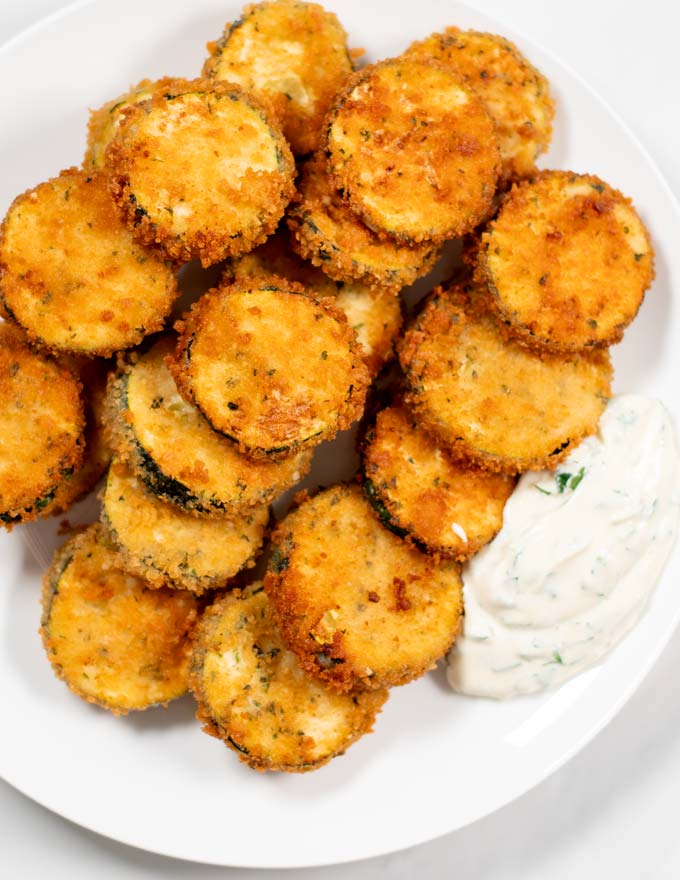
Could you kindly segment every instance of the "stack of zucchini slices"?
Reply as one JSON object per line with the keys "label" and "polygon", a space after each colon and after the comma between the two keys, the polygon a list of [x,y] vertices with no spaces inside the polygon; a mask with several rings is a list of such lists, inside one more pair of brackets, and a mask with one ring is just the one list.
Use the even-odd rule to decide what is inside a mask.
{"label": "stack of zucchini slices", "polygon": [[[582,438],[594,432],[610,393],[611,367],[607,347],[621,338],[653,277],[653,252],[645,227],[627,198],[593,175],[537,171],[535,161],[549,146],[554,108],[546,79],[504,37],[452,28],[411,45],[402,55],[357,69],[339,19],[313,2],[278,0],[249,5],[212,45],[199,78],[144,80],[91,114],[84,162],[16,197],[0,229],[0,398],[0,521],[8,527],[71,508],[103,476],[100,518],[59,547],[44,580],[41,636],[54,671],[79,696],[117,714],[165,703],[192,690],[203,726],[254,769],[302,772],[320,767],[371,730],[390,688],[423,676],[450,650],[464,618],[461,565],[496,536],[518,473],[554,467]],[[358,462],[349,480],[297,494],[286,516],[275,523],[271,505],[309,473],[316,449],[359,422]],[[431,291],[402,334],[403,290],[438,267],[448,242],[464,237],[464,264],[446,284]],[[216,267],[199,298],[176,311],[182,266]],[[346,455],[341,443],[324,448],[325,460]]]}

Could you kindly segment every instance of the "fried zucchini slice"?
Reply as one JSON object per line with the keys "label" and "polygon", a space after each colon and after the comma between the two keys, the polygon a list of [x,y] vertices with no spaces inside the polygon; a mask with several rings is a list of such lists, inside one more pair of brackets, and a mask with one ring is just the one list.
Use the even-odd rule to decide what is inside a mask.
{"label": "fried zucchini slice", "polygon": [[353,213],[335,191],[329,179],[325,162],[320,156],[305,163],[294,202],[289,209],[287,222],[293,235],[292,245],[301,257],[319,267],[330,277],[340,281],[357,281],[369,285],[382,285],[398,291],[430,271],[439,257],[440,250],[429,241],[416,245],[405,245],[390,239],[381,239]]}
{"label": "fried zucchini slice", "polygon": [[30,349],[25,336],[19,329],[7,323],[0,323],[0,523],[9,528],[14,524],[35,519],[48,508],[60,488],[79,467],[83,459],[85,418],[80,383],[73,372],[50,357]]}
{"label": "fried zucchini slice", "polygon": [[569,355],[550,355],[533,352],[508,339],[484,308],[483,293],[472,285],[460,284],[445,290],[437,289],[397,350],[409,390],[406,400],[421,426],[436,436],[454,457],[473,462],[486,469],[512,474],[528,470],[553,469],[584,437],[595,432],[601,414],[609,398],[612,370],[608,352],[601,350]]}
{"label": "fried zucchini slice", "polygon": [[419,426],[415,417],[403,404],[396,404],[379,412],[363,443],[364,491],[383,524],[398,534],[407,535],[432,552],[464,561],[492,539],[502,526],[504,505],[514,488],[515,480],[505,475],[490,473],[452,460],[436,441]]}
{"label": "fried zucchini slice", "polygon": [[508,180],[530,176],[535,172],[535,163],[538,157],[547,150],[551,140],[554,105],[546,78],[527,60],[514,43],[501,36],[472,30],[464,31],[456,27],[447,27],[443,33],[436,33],[424,40],[412,44],[405,53],[406,57],[435,60],[452,69],[480,96],[494,120],[501,153],[501,178]]}
{"label": "fried zucchini slice", "polygon": [[188,636],[197,616],[196,599],[188,592],[151,588],[141,579],[119,569],[115,550],[108,545],[99,525],[94,524],[70,540],[58,550],[43,580],[41,632],[44,646],[55,673],[81,698],[118,714],[166,703],[184,694],[187,690],[190,647]]}
{"label": "fried zucchini slice", "polygon": [[635,317],[654,275],[654,252],[648,234],[631,201],[594,175],[578,175],[567,171],[548,171],[514,188],[497,216],[483,235],[477,276],[488,285],[490,304],[514,338],[532,347],[565,352],[610,345],[621,340],[625,329]]}
{"label": "fried zucchini slice", "polygon": [[0,227],[0,297],[8,314],[25,329],[32,340],[53,351],[106,356],[139,343],[145,335],[160,330],[179,292],[172,266],[149,253],[134,242],[130,233],[122,227],[107,190],[106,181],[102,173],[71,168],[17,197]]}
{"label": "fried zucchini slice", "polygon": [[156,83],[148,79],[144,79],[125,93],[109,101],[95,111],[90,111],[88,130],[87,147],[83,162],[84,170],[95,169],[102,169],[105,164],[105,153],[109,143],[113,140],[124,117],[124,111],[128,108],[150,98],[155,88],[162,87],[173,80],[164,79]]}
{"label": "fried zucchini slice", "polygon": [[319,5],[295,0],[279,0],[245,6],[239,21],[228,24],[220,40],[209,46],[211,54],[205,63],[203,72],[205,76],[238,84],[271,106],[294,153],[303,155],[319,147],[323,119],[336,94],[354,69],[347,45],[347,36],[336,16]]}
{"label": "fried zucchini slice", "polygon": [[253,458],[284,457],[332,438],[361,415],[369,378],[353,331],[329,299],[319,300],[306,293],[303,287],[272,276],[253,278],[249,284],[215,288],[200,299],[180,323],[180,336],[174,358],[168,361],[180,392],[197,406],[215,430],[237,442],[241,450]]}
{"label": "fried zucchini slice", "polygon": [[448,649],[458,632],[462,611],[460,566],[449,560],[438,563],[382,526],[358,485],[337,485],[305,501],[278,526],[272,538],[273,548],[264,584],[285,644],[296,654],[303,669],[343,692],[403,684],[427,672]]}
{"label": "fried zucchini slice", "polygon": [[292,250],[287,236],[280,230],[256,250],[241,258],[233,268],[234,276],[242,279],[260,275],[274,274],[300,284],[317,297],[334,297],[334,304],[346,315],[348,325],[354,329],[363,352],[364,361],[371,377],[376,375],[393,354],[394,346],[402,325],[401,301],[389,287],[374,287],[355,281],[350,282],[334,281],[318,268],[302,259]]}
{"label": "fried zucchini slice", "polygon": [[237,753],[240,759],[254,769],[302,772],[316,769],[344,751],[366,733],[371,732],[375,718],[389,695],[385,689],[355,694],[342,694],[309,677],[301,668],[296,657],[282,642],[261,583],[255,583],[244,591],[236,590],[222,597],[204,613],[196,629],[190,672],[190,686],[198,702],[197,718],[204,723],[205,732],[220,739]]}
{"label": "fried zucchini slice", "polygon": [[172,259],[184,262],[199,258],[204,267],[252,249],[274,231],[293,193],[294,162],[287,143],[262,106],[252,97],[235,85],[205,80],[175,81],[167,88],[154,91],[150,99],[129,107],[106,153],[111,192],[125,221],[138,241],[150,247],[158,247]]}
{"label": "fried zucchini slice", "polygon": [[396,57],[365,68],[356,74],[339,95],[326,120],[326,148],[334,184],[348,200],[351,208],[375,231],[407,243],[440,242],[467,233],[488,216],[498,179],[500,155],[493,121],[479,97],[458,75],[434,62]]}
{"label": "fried zucchini slice", "polygon": [[262,545],[269,514],[267,506],[249,509],[232,518],[199,518],[159,499],[148,491],[140,480],[120,460],[114,459],[109,470],[102,500],[102,522],[112,542],[121,552],[121,563],[124,569],[145,578],[153,586],[166,586],[187,589],[198,595],[206,590],[225,587],[230,579],[244,568],[251,567]]}
{"label": "fried zucchini slice", "polygon": [[82,463],[67,480],[61,483],[55,492],[53,499],[41,512],[42,517],[52,516],[66,511],[91,491],[108,468],[111,458],[111,450],[106,438],[104,427],[104,411],[108,373],[110,364],[100,359],[77,359],[65,357],[64,360],[78,375],[82,384],[85,409],[84,454]]}
{"label": "fried zucchini slice", "polygon": [[179,394],[165,360],[174,348],[174,338],[164,338],[136,361],[125,364],[109,384],[106,415],[111,444],[119,457],[125,461],[153,494],[187,511],[197,514],[233,516],[246,508],[266,505],[304,476],[311,464],[311,452],[305,451],[279,462],[267,461],[253,462],[239,454],[234,444],[213,431],[197,409],[186,402]]}

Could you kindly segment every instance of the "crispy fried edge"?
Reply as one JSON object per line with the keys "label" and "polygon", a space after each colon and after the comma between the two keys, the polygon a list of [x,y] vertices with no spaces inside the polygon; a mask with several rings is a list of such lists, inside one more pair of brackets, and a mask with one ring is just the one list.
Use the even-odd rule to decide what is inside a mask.
{"label": "crispy fried edge", "polygon": [[385,237],[381,237],[365,224],[340,197],[328,181],[328,197],[335,200],[335,209],[344,210],[349,224],[360,224],[380,244],[392,244],[396,247],[425,251],[420,266],[400,269],[378,269],[363,263],[322,234],[313,217],[314,210],[324,211],[323,199],[305,197],[302,191],[305,174],[326,174],[326,162],[319,156],[301,171],[303,179],[288,209],[286,221],[291,234],[292,249],[303,259],[307,260],[320,269],[331,279],[347,282],[357,281],[370,286],[380,286],[392,290],[395,295],[402,289],[428,273],[439,259],[441,249],[433,244],[404,244]]}
{"label": "crispy fried edge", "polygon": [[570,354],[598,348],[607,348],[621,341],[625,331],[635,318],[655,277],[654,259],[655,253],[648,230],[640,218],[640,223],[646,239],[651,259],[651,272],[638,306],[623,324],[615,326],[608,335],[600,338],[591,337],[584,343],[569,344],[537,336],[526,324],[521,321],[513,310],[506,307],[495,283],[494,276],[486,257],[487,249],[492,246],[494,226],[505,205],[513,202],[513,198],[538,181],[552,178],[557,175],[566,177],[570,175],[604,188],[614,197],[629,208],[635,210],[631,198],[627,197],[596,176],[567,171],[544,170],[529,178],[513,185],[497,216],[491,221],[481,237],[474,276],[476,281],[488,292],[486,299],[488,307],[495,316],[501,329],[508,339],[538,353],[556,353]]}
{"label": "crispy fried edge", "polygon": [[[402,58],[389,58],[375,64],[366,66],[354,74],[339,92],[324,121],[323,128],[323,149],[326,155],[329,175],[337,190],[357,216],[382,238],[391,238],[408,245],[418,245],[427,240],[436,246],[471,231],[489,217],[491,210],[501,169],[500,150],[497,144],[494,186],[485,202],[476,213],[471,212],[467,223],[451,228],[436,236],[428,235],[412,237],[385,229],[375,219],[353,204],[348,193],[351,182],[348,177],[337,172],[332,163],[332,150],[329,143],[331,129],[337,115],[342,109],[356,87],[373,73],[375,67],[401,63]],[[435,61],[421,62],[445,70],[452,77],[457,79],[461,89],[469,93],[480,105],[491,121],[495,125],[479,96],[459,77],[447,68]]]}
{"label": "crispy fried edge", "polygon": [[[238,19],[227,23],[220,38],[207,44],[209,54],[203,65],[202,76],[209,79],[215,79],[223,52],[233,32],[242,26],[246,20],[261,7],[275,5],[270,2],[258,2],[244,6]],[[292,151],[297,155],[306,155],[319,147],[325,111],[317,112],[312,116],[305,115],[296,119],[301,130],[297,132],[295,140],[288,138]],[[326,17],[331,16],[335,21],[344,35],[344,48],[349,63],[348,76],[357,68],[354,59],[356,53],[348,48],[346,32],[337,16],[319,4],[306,2],[296,2],[288,4],[292,7],[303,7],[312,6],[323,12]],[[271,116],[276,119],[279,126],[283,129],[284,121],[277,109],[277,95],[269,99],[263,95],[258,98],[267,108]],[[364,54],[359,50],[358,55]]]}
{"label": "crispy fried edge", "polygon": [[[462,581],[458,567],[460,585],[458,625],[451,635],[451,641],[441,654],[434,656],[429,655],[418,665],[404,665],[390,674],[367,676],[360,673],[347,662],[341,639],[334,639],[332,644],[324,646],[324,651],[309,652],[309,633],[302,633],[297,622],[304,619],[307,613],[307,606],[304,600],[286,587],[286,572],[289,568],[289,560],[296,548],[290,528],[290,515],[294,510],[273,530],[270,540],[271,551],[264,580],[265,590],[271,599],[271,607],[282,638],[287,647],[295,654],[302,669],[311,676],[321,680],[343,693],[378,690],[384,687],[400,686],[417,679],[436,666],[437,661],[443,656],[457,638],[463,618]],[[296,508],[327,490],[321,489],[311,495],[305,491],[297,494],[294,500]],[[315,661],[318,653],[324,653],[329,659],[343,661],[323,668]],[[338,484],[346,493],[352,484]],[[384,527],[376,516],[376,528]],[[373,512],[372,506],[367,502],[369,512]],[[447,560],[447,564],[454,565],[453,560]],[[433,557],[422,556],[434,562]],[[405,544],[414,544],[406,539]]]}
{"label": "crispy fried edge", "polygon": [[[268,525],[264,530],[261,543],[253,548],[250,555],[237,572],[228,577],[222,578],[207,576],[192,577],[187,574],[174,579],[159,566],[145,562],[134,554],[120,537],[109,518],[106,506],[106,496],[109,486],[109,476],[111,469],[109,467],[106,483],[101,494],[101,503],[100,522],[103,533],[116,550],[121,567],[126,571],[145,579],[149,587],[154,588],[167,587],[173,589],[181,589],[189,591],[198,597],[210,590],[227,588],[232,580],[241,572],[254,566],[263,546],[268,530]],[[192,511],[177,507],[178,513],[192,516]],[[177,506],[162,500],[158,496],[154,496],[158,503],[164,503],[170,507]],[[145,492],[154,495],[151,491],[141,479]],[[200,517],[195,517],[198,522]]]}
{"label": "crispy fried edge", "polygon": [[[372,712],[366,711],[368,725],[359,729],[344,744],[341,751],[336,751],[314,762],[302,764],[278,764],[254,757],[237,744],[224,728],[220,727],[219,723],[210,712],[208,701],[201,686],[202,675],[196,672],[194,667],[200,664],[197,657],[201,658],[200,666],[202,668],[206,651],[201,642],[208,638],[212,629],[210,616],[217,613],[224,604],[243,597],[246,592],[242,590],[235,590],[218,599],[201,617],[192,635],[193,646],[189,677],[189,687],[197,702],[196,719],[201,722],[204,733],[218,739],[235,752],[240,761],[257,771],[279,771],[293,773],[303,773],[318,769],[327,764],[334,758],[343,755],[347,749],[365,735],[373,732],[373,725],[389,694],[384,688],[356,695],[361,699],[372,703]],[[270,614],[272,606],[269,602]]]}
{"label": "crispy fried edge", "polygon": [[280,183],[278,188],[279,204],[261,226],[248,235],[241,234],[238,238],[222,234],[217,230],[198,234],[193,244],[177,238],[175,233],[160,226],[149,217],[143,206],[139,206],[129,180],[129,168],[138,148],[126,142],[125,133],[149,102],[157,105],[163,100],[162,89],[149,100],[125,109],[118,132],[107,148],[105,162],[109,172],[109,188],[122,220],[140,243],[181,264],[197,257],[205,268],[230,256],[238,256],[253,249],[274,232],[294,192],[295,165],[290,148],[264,104],[235,85],[202,78],[195,80],[173,80],[175,95],[207,92],[222,97],[235,95],[258,114],[270,132],[279,160]]}
{"label": "crispy fried edge", "polygon": [[[86,422],[83,386],[75,371],[65,364],[57,361],[51,356],[43,351],[34,352],[27,342],[22,341],[27,335],[19,325],[9,322],[0,333],[8,332],[15,337],[16,343],[32,356],[43,359],[56,366],[62,377],[61,387],[64,394],[71,392],[70,396],[73,401],[77,396],[79,403],[79,420],[75,427],[80,430],[74,444],[72,455],[64,459],[60,470],[72,469],[74,474],[82,466],[85,455],[85,438]],[[54,510],[54,504],[58,499],[58,494],[66,486],[66,482],[48,485],[44,480],[45,489],[32,500],[4,511],[0,515],[0,525],[10,532],[15,525],[26,523],[50,515]],[[50,499],[45,503],[41,503],[46,498]]]}
{"label": "crispy fried edge", "polygon": [[230,286],[213,288],[203,295],[175,325],[179,335],[176,351],[165,359],[180,393],[185,400],[200,411],[214,430],[237,445],[240,452],[253,460],[279,460],[333,438],[340,431],[347,429],[361,414],[370,382],[370,378],[363,355],[363,350],[358,341],[354,330],[348,325],[345,313],[334,304],[334,300],[330,297],[318,298],[299,284],[274,275],[268,276],[253,277],[253,282],[268,282],[266,289],[278,292],[302,296],[321,308],[332,318],[344,328],[344,336],[354,360],[354,379],[335,424],[329,424],[327,429],[320,434],[298,441],[293,441],[283,449],[248,446],[222,429],[215,420],[199,403],[194,394],[187,356],[196,335],[200,330],[205,320],[210,327],[211,322],[205,318],[204,311],[209,308],[213,300],[225,293],[249,291],[254,285],[243,284],[247,279],[237,279]]}
{"label": "crispy fried edge", "polygon": [[[404,334],[397,351],[399,361],[404,373],[408,390],[405,396],[405,402],[418,418],[420,426],[442,442],[453,459],[493,472],[515,475],[531,470],[554,470],[584,438],[596,432],[598,423],[587,425],[577,434],[567,439],[562,445],[547,456],[524,459],[500,456],[479,450],[460,437],[450,437],[442,428],[440,421],[430,408],[412,381],[412,364],[416,359],[419,346],[426,334],[420,329],[420,321],[427,307],[437,299],[443,288],[437,287],[427,299],[413,326]],[[595,349],[583,356],[595,360],[608,367],[608,393],[611,394],[610,384],[613,371],[607,349]],[[458,307],[465,309],[464,297],[458,303]],[[499,335],[506,338],[499,326]],[[543,352],[537,356],[545,357],[547,353]]]}
{"label": "crispy fried edge", "polygon": [[[553,124],[555,113],[555,101],[550,89],[550,84],[547,78],[522,52],[515,43],[503,35],[472,29],[462,29],[451,25],[440,32],[436,32],[422,40],[414,41],[403,54],[406,56],[413,50],[420,52],[431,39],[438,38],[440,43],[451,35],[464,37],[471,34],[476,37],[487,37],[492,44],[499,46],[514,58],[520,68],[527,70],[537,84],[543,88],[547,97],[544,103],[546,110],[546,125],[544,136],[539,139],[531,139],[537,149],[535,159],[546,153],[551,143]],[[502,158],[499,186],[503,187],[527,176],[526,172],[519,169],[514,155],[508,159]],[[484,100],[482,92],[479,97]]]}
{"label": "crispy fried edge", "polygon": [[[420,550],[436,559],[454,559],[462,564],[493,539],[502,526],[502,522],[491,536],[485,540],[478,538],[467,541],[463,548],[457,550],[429,542],[414,532],[409,521],[402,516],[400,502],[381,490],[379,485],[367,472],[366,466],[373,446],[376,441],[377,417],[381,414],[377,412],[360,440],[358,449],[361,459],[361,484],[368,500],[382,524],[399,537],[412,541]],[[405,406],[402,401],[393,401],[390,407]],[[463,462],[453,460],[456,464],[470,464],[467,461]],[[442,453],[448,456],[448,450],[442,449]],[[477,466],[469,465],[474,469],[480,471]],[[430,435],[435,444],[438,440]],[[514,487],[513,481],[508,497]],[[423,429],[418,425],[418,431]]]}
{"label": "crispy fried edge", "polygon": [[[0,315],[8,319],[25,333],[33,345],[54,356],[70,355],[89,358],[98,357],[108,358],[116,354],[120,349],[116,347],[107,347],[85,351],[77,349],[67,349],[51,344],[44,340],[32,330],[22,325],[16,316],[8,306],[2,292],[2,282],[7,272],[7,265],[0,258]],[[5,236],[5,231],[9,223],[9,218],[15,207],[24,200],[30,200],[31,195],[40,189],[53,183],[67,173],[88,174],[81,168],[72,166],[63,170],[57,175],[27,190],[15,197],[0,226],[0,254]],[[144,331],[142,335],[130,342],[128,347],[132,347],[141,343],[145,336],[161,330],[166,320],[167,314],[160,318],[156,317]],[[152,254],[155,259],[167,259],[166,255],[160,251]],[[179,296],[179,289],[175,278],[173,300]],[[92,170],[91,175],[104,173]],[[171,306],[167,306],[169,315]]]}
{"label": "crispy fried edge", "polygon": [[[198,516],[220,516],[236,513],[237,508],[228,507],[221,502],[217,504],[205,498],[201,498],[176,478],[165,474],[152,457],[150,453],[141,446],[132,425],[133,420],[127,397],[127,383],[140,356],[134,352],[126,354],[119,354],[117,370],[112,371],[108,379],[104,417],[104,424],[107,439],[112,449],[132,470],[156,497],[176,506],[183,511]],[[168,482],[177,487],[177,491],[170,492],[164,487]],[[180,504],[176,499],[181,495],[187,496],[186,504]],[[122,408],[123,383],[125,383],[124,397],[126,406]]]}
{"label": "crispy fried edge", "polygon": [[[58,593],[59,582],[72,560],[75,553],[92,540],[94,535],[101,538],[100,524],[94,523],[87,527],[83,527],[57,550],[49,567],[43,574],[41,596],[41,620],[39,632],[47,658],[56,677],[64,682],[71,691],[84,701],[107,710],[116,716],[123,716],[127,714],[161,706],[165,708],[173,701],[185,695],[186,691],[169,700],[151,704],[142,708],[133,708],[119,707],[99,699],[81,690],[65,675],[61,666],[53,662],[53,643],[49,630],[49,625],[53,602]],[[191,639],[192,631],[198,616],[195,609],[188,623],[189,627],[187,635],[187,649]]]}

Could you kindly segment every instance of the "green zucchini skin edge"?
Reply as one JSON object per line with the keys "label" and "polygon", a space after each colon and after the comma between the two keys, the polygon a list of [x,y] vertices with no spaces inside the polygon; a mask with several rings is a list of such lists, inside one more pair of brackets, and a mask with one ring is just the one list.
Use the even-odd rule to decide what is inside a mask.
{"label": "green zucchini skin edge", "polygon": [[[396,535],[401,538],[406,538],[409,534],[408,530],[398,525],[383,502],[375,485],[372,480],[364,475],[362,486],[365,495],[371,506],[377,515],[379,520],[383,526]],[[415,543],[418,543],[414,536],[410,536]]]}
{"label": "green zucchini skin edge", "polygon": [[41,621],[42,627],[49,631],[49,625],[52,607],[54,600],[59,595],[59,586],[61,579],[71,563],[75,552],[75,548],[66,551],[62,556],[53,575],[48,583],[47,589],[48,593],[48,598],[44,605]]}
{"label": "green zucchini skin edge", "polygon": [[[202,513],[223,512],[230,510],[230,506],[214,498],[207,503],[194,493],[184,484],[178,480],[165,474],[150,454],[140,443],[133,427],[126,423],[124,429],[134,457],[135,468],[147,488],[156,496],[188,511],[195,510]],[[128,394],[128,385],[131,371],[118,376],[117,382],[117,408],[120,412],[129,411]]]}

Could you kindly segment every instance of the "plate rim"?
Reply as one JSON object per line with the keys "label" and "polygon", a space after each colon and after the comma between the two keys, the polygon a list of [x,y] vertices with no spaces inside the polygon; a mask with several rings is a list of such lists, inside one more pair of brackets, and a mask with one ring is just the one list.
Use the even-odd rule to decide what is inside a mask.
{"label": "plate rim", "polygon": [[[116,834],[96,827],[85,820],[73,818],[69,812],[51,804],[49,797],[36,796],[26,790],[5,771],[0,770],[0,778],[21,795],[79,828],[137,850],[188,863],[251,869],[298,869],[348,864],[400,852],[426,844],[467,827],[499,811],[530,792],[576,756],[608,726],[638,689],[656,664],[680,624],[680,601],[664,634],[646,654],[645,663],[639,666],[619,692],[618,698],[601,717],[556,758],[550,762],[524,786],[497,802],[491,810],[478,809],[464,824],[405,842],[395,848],[380,846],[372,850],[368,846],[364,853],[340,859],[306,861],[293,859],[281,864],[215,860],[185,855],[136,842],[122,834]],[[638,151],[646,166],[652,173],[668,201],[672,213],[680,227],[680,202],[650,151],[615,108],[577,71],[558,54],[525,34],[523,30],[508,24],[505,16],[488,13],[467,0],[455,0],[456,6],[493,23],[503,35],[521,43],[529,51],[536,50],[561,69],[583,89],[616,124]],[[0,45],[0,60],[26,43],[37,33],[89,7],[112,5],[112,0],[72,0],[60,8],[38,19],[15,34]],[[665,570],[678,546],[679,539],[678,535],[665,566]]]}

